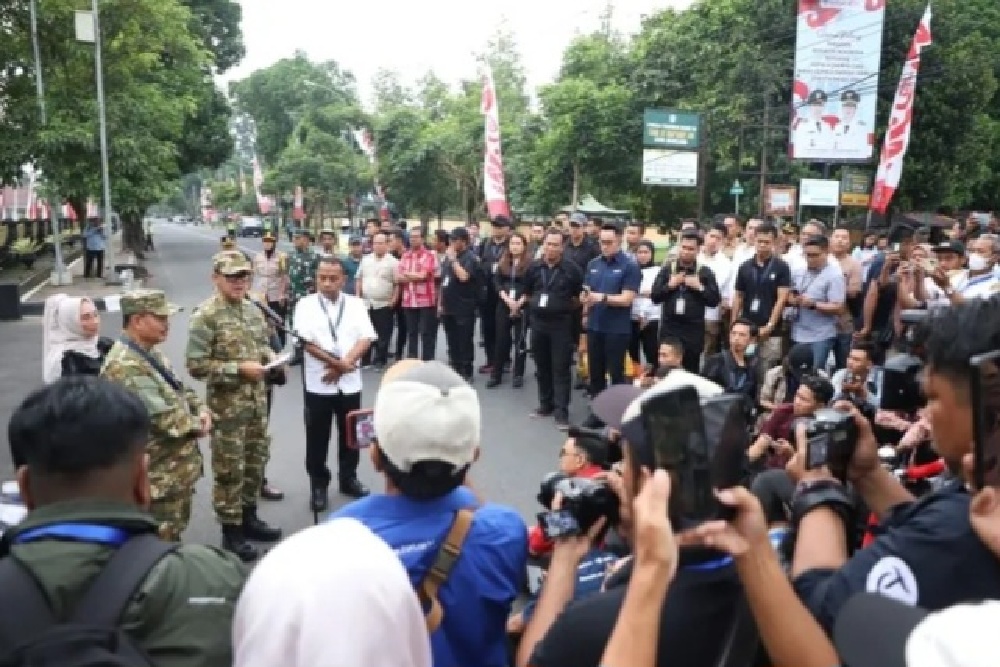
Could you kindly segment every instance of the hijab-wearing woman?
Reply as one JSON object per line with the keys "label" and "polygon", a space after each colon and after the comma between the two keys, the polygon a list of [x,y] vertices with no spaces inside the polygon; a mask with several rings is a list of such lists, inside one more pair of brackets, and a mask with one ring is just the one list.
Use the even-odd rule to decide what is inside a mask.
{"label": "hijab-wearing woman", "polygon": [[658,340],[660,313],[660,306],[653,304],[650,298],[651,288],[661,268],[654,263],[655,247],[651,241],[645,239],[639,243],[635,253],[635,258],[642,272],[642,279],[639,292],[632,304],[632,331],[628,353],[636,365],[641,364],[640,351],[645,358],[645,363],[655,370],[658,362]]}
{"label": "hijab-wearing woman", "polygon": [[75,375],[99,375],[105,357],[113,344],[113,340],[99,336],[100,320],[95,303],[87,297],[72,297],[61,293],[50,297],[45,301],[44,318],[44,336],[43,379],[46,384],[54,382],[64,376]]}
{"label": "hijab-wearing woman", "polygon": [[233,624],[234,667],[430,667],[432,661],[425,619],[407,573],[395,553],[365,526],[352,519],[340,518],[296,533],[273,548],[253,570],[238,601]]}

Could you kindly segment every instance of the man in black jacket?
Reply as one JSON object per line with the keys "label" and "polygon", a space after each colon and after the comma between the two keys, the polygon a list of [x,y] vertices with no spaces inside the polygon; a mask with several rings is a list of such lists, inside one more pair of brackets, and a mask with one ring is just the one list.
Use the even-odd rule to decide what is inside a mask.
{"label": "man in black jacket", "polygon": [[650,296],[654,304],[661,304],[660,340],[669,337],[677,338],[683,345],[683,367],[691,373],[698,373],[705,337],[705,309],[717,307],[721,301],[721,293],[714,274],[710,267],[701,264],[696,260],[702,241],[700,234],[694,229],[683,233],[679,246],[677,259],[664,265],[655,279]]}
{"label": "man in black jacket", "polygon": [[[488,374],[494,373],[494,364],[506,364],[508,359],[494,359],[496,344],[496,312],[499,296],[493,284],[493,278],[496,272],[500,259],[506,250],[511,231],[511,221],[503,215],[496,217],[492,222],[492,237],[482,243],[475,251],[481,261],[483,269],[486,275],[485,302],[480,305],[480,332],[485,348],[486,364],[479,369],[479,373]],[[497,369],[498,373],[503,369]]]}

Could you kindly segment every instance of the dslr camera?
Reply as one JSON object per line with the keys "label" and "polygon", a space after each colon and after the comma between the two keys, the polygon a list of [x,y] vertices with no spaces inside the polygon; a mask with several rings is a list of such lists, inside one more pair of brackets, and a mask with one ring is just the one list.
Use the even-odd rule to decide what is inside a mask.
{"label": "dslr camera", "polygon": [[812,470],[826,465],[836,478],[845,479],[848,466],[856,448],[858,437],[857,426],[851,414],[828,408],[820,408],[806,423],[807,451],[806,467]]}
{"label": "dslr camera", "polygon": [[544,536],[549,540],[583,534],[590,530],[601,517],[605,517],[609,525],[616,523],[619,517],[619,499],[611,488],[601,482],[586,478],[574,477],[567,477],[561,473],[551,473],[543,479],[538,499],[546,508],[551,507],[552,501],[556,494],[560,495],[562,500],[560,509],[542,512],[536,515]]}

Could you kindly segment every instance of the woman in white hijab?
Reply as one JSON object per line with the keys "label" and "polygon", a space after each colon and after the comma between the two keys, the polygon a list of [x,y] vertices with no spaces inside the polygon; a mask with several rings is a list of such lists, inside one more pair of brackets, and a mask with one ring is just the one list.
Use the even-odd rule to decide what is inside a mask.
{"label": "woman in white hijab", "polygon": [[92,300],[86,297],[73,297],[63,294],[57,294],[46,299],[44,314],[44,340],[43,379],[46,384],[51,383],[66,375],[98,375],[106,355],[113,343],[110,339],[99,337],[100,320],[96,306]]}
{"label": "woman in white hijab", "polygon": [[425,620],[407,574],[395,553],[366,527],[352,519],[341,518],[303,530],[280,543],[268,553],[252,571],[237,605],[233,626],[234,667],[431,667],[431,654]]}

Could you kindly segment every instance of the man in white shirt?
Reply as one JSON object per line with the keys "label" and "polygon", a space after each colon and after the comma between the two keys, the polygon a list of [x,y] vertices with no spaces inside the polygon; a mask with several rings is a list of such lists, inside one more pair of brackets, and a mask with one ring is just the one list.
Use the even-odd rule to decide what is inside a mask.
{"label": "man in white shirt", "polygon": [[754,257],[756,252],[756,230],[763,224],[763,220],[756,218],[752,218],[747,221],[744,232],[743,241],[736,246],[732,258],[734,274],[742,264]]}
{"label": "man in white shirt", "polygon": [[336,419],[338,434],[338,471],[339,489],[342,494],[357,498],[367,495],[368,491],[357,477],[359,451],[348,446],[348,414],[362,407],[362,379],[359,363],[377,336],[362,299],[341,292],[347,277],[345,267],[338,257],[324,257],[319,260],[316,277],[317,292],[300,300],[294,310],[297,333],[306,341],[303,376],[305,387],[306,468],[311,482],[311,507],[314,512],[324,511],[328,505],[327,489],[332,478],[327,462],[332,421]]}
{"label": "man in white shirt", "polygon": [[727,311],[731,308],[733,288],[735,278],[734,263],[722,252],[725,236],[725,227],[721,225],[710,228],[705,234],[703,247],[697,261],[701,264],[709,267],[715,275],[720,292],[722,301],[718,307],[705,309],[706,333],[705,337],[704,350],[705,355],[711,355],[720,351],[720,345],[723,316],[723,311]]}
{"label": "man in white shirt", "polygon": [[389,253],[389,236],[384,232],[377,232],[372,239],[372,253],[365,255],[362,259],[355,277],[356,296],[361,298],[366,306],[377,337],[373,350],[372,361],[376,368],[384,368],[388,360],[388,348],[392,335],[394,322],[395,308],[399,301],[400,289],[396,281],[396,274],[399,260]]}
{"label": "man in white shirt", "polygon": [[972,299],[987,299],[1000,294],[1000,282],[994,273],[994,266],[1000,253],[1000,238],[991,234],[984,234],[968,243],[968,271],[949,279],[940,266],[932,277],[935,283],[941,288],[951,305]]}

